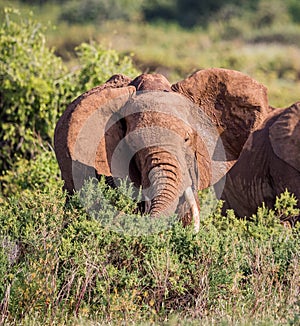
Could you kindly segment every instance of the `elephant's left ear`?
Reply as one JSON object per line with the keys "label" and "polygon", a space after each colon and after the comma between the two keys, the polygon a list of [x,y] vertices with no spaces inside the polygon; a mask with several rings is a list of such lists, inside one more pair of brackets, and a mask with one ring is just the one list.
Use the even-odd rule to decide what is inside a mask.
{"label": "elephant's left ear", "polygon": [[283,111],[278,118],[269,129],[269,136],[272,147],[276,155],[297,170],[300,171],[300,102],[298,102]]}
{"label": "elephant's left ear", "polygon": [[172,90],[182,94],[194,102],[210,119],[215,126],[219,133],[226,153],[226,160],[234,162],[238,157],[250,133],[257,128],[264,119],[269,109],[267,95],[267,90],[264,86],[248,76],[237,71],[225,69],[213,68],[198,71],[187,78],[177,83],[172,85]]}

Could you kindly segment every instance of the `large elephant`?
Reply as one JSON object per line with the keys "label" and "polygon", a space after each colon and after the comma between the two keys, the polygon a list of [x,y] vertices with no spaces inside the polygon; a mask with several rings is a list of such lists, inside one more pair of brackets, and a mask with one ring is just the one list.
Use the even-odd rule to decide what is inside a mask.
{"label": "large elephant", "polygon": [[167,215],[175,212],[185,221],[194,221],[195,230],[199,229],[199,205],[197,191],[206,188],[222,177],[237,159],[248,137],[261,124],[269,109],[266,88],[248,76],[236,71],[214,68],[198,71],[182,81],[171,85],[165,77],[159,74],[142,74],[133,80],[123,75],[114,75],[104,85],[98,86],[80,96],[71,103],[58,121],[55,131],[55,150],[64,183],[64,188],[70,193],[80,188],[86,176],[105,175],[109,184],[113,184],[113,177],[125,178],[127,175],[135,185],[143,188],[144,211],[152,216]]}
{"label": "large elephant", "polygon": [[[235,210],[236,214],[241,217],[249,217],[256,212],[257,208],[264,202],[267,207],[272,208],[276,202],[276,197],[287,189],[300,199],[300,102],[298,102],[285,109],[274,109],[259,128],[250,135],[238,160],[226,176],[225,186],[221,184],[221,197],[224,201],[223,211],[230,208]],[[290,217],[289,222],[293,225],[300,217]],[[300,203],[298,200],[298,206],[300,209]]]}

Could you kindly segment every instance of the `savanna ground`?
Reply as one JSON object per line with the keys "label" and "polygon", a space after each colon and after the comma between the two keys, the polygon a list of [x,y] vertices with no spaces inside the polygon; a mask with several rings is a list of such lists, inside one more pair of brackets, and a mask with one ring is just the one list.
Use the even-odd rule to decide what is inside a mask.
{"label": "savanna ground", "polygon": [[[197,69],[212,67],[221,67],[240,70],[268,86],[270,104],[277,107],[286,106],[300,99],[300,4],[297,0],[279,1],[215,1],[212,7],[209,1],[129,0],[112,1],[98,0],[72,1],[38,0],[9,1],[1,0],[0,59],[0,132],[1,156],[0,229],[0,324],[17,325],[55,324],[64,325],[155,325],[215,325],[297,325],[300,321],[299,285],[300,281],[300,257],[299,226],[293,229],[284,227],[279,221],[285,215],[299,215],[299,210],[294,208],[297,199],[287,193],[282,194],[272,211],[261,206],[250,221],[236,219],[232,210],[223,217],[220,212],[221,203],[214,203],[212,194],[208,191],[199,194],[203,207],[215,207],[210,214],[202,218],[199,234],[177,223],[163,232],[137,236],[115,231],[103,225],[82,207],[80,195],[75,195],[66,206],[58,168],[52,148],[55,123],[69,102],[82,92],[106,80],[114,73],[123,73],[133,77],[142,72],[162,72],[173,83]],[[88,199],[98,198],[131,215],[137,205],[130,197],[131,189],[123,185],[121,191],[108,189],[101,181],[98,186],[87,184],[84,191]],[[102,214],[109,220],[117,214],[110,206]],[[132,215],[137,222],[141,217]],[[4,12],[4,7],[14,8]]]}

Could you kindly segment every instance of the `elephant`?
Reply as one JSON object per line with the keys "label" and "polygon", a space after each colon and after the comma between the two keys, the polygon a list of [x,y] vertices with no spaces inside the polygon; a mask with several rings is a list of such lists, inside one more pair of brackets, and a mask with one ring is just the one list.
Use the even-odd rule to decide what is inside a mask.
{"label": "elephant", "polygon": [[133,79],[121,74],[114,75],[106,82],[82,94],[69,105],[57,122],[54,138],[54,148],[64,184],[64,189],[70,194],[79,189],[87,177],[104,175],[108,184],[114,186],[117,178],[129,178],[137,188],[142,188],[143,196],[141,210],[153,218],[176,213],[184,224],[193,224],[195,231],[199,231],[200,206],[198,196],[198,191],[206,188],[221,179],[238,158],[243,147],[249,136],[262,122],[269,111],[266,87],[249,76],[237,71],[219,68],[210,68],[197,71],[179,82],[172,84],[162,74],[142,74]]}
{"label": "elephant", "polygon": [[[250,135],[237,161],[227,174],[225,183],[218,189],[218,182],[215,187],[221,198],[224,202],[223,209],[223,214],[228,209],[233,209],[238,217],[249,217],[256,212],[258,207],[264,202],[266,207],[273,208],[277,197],[286,189],[300,199],[300,102],[297,102],[287,108],[274,108],[267,116],[261,126]],[[293,226],[296,222],[300,220],[300,216],[293,216],[287,218],[283,223],[288,222]],[[300,208],[299,200],[296,205]]]}

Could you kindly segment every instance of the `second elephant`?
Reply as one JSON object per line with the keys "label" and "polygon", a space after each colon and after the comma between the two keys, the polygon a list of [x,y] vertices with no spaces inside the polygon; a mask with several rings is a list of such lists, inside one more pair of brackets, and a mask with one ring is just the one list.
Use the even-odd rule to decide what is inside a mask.
{"label": "second elephant", "polygon": [[[258,207],[264,202],[267,207],[272,208],[276,202],[276,197],[286,190],[294,194],[298,199],[298,206],[300,209],[300,106],[300,102],[298,102],[285,109],[274,109],[269,114],[260,128],[252,133],[246,143],[237,162],[227,174],[225,184],[221,184],[221,197],[224,201],[223,211],[232,208],[240,218],[245,216],[249,217],[256,212]],[[300,218],[300,216],[292,216],[288,220],[293,226]]]}

